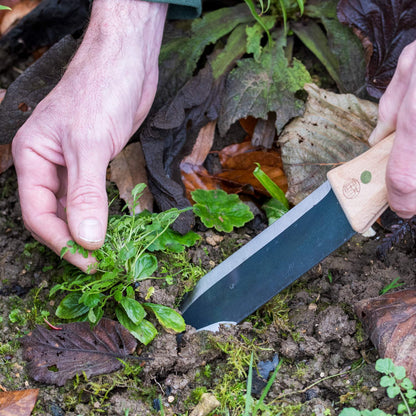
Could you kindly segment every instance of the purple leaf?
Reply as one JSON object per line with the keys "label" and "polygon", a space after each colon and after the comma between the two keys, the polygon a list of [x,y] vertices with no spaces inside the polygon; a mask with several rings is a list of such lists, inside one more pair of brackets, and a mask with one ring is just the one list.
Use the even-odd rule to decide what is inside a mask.
{"label": "purple leaf", "polygon": [[375,98],[380,98],[388,85],[394,73],[400,54],[404,47],[416,39],[416,2],[412,0],[340,0],[338,7],[338,17],[341,22],[351,27],[360,39],[365,49],[367,66],[367,73],[366,80],[368,93]]}

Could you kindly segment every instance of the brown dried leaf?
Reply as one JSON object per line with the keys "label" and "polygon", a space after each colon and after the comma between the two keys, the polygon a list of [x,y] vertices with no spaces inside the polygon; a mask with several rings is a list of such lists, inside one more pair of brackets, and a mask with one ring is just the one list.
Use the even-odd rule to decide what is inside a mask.
{"label": "brown dried leaf", "polygon": [[[110,180],[116,183],[119,190],[120,196],[128,205],[130,213],[132,213],[133,201],[131,192],[136,185],[140,183],[147,183],[147,175],[145,167],[145,162],[141,144],[138,142],[128,145],[110,164]],[[149,189],[146,187],[135,210],[136,214],[146,209],[152,212],[153,208],[153,197]]]}
{"label": "brown dried leaf", "polygon": [[404,290],[390,293],[376,298],[366,299],[359,302],[355,305],[355,310],[357,315],[361,321],[366,332],[377,349],[381,357],[386,358],[391,358],[395,364],[404,366],[408,377],[416,384],[416,357],[414,352],[416,348],[416,288],[412,288]]}
{"label": "brown dried leaf", "polygon": [[[4,172],[6,170],[13,165],[13,162],[11,150],[11,144],[6,144],[4,145],[0,145],[0,174]],[[1,89],[0,90],[0,103],[1,103],[5,95],[6,91],[7,90]]]}
{"label": "brown dried leaf", "polygon": [[367,140],[376,123],[377,117],[377,105],[371,101],[362,100],[351,94],[338,94],[321,89],[314,84],[306,84],[304,89],[308,92],[308,98],[304,115],[293,120],[284,130],[279,139],[281,147],[284,170],[288,178],[289,188],[287,196],[290,202],[297,204],[326,180],[326,172],[339,164],[346,162],[367,150],[369,146]]}
{"label": "brown dried leaf", "polygon": [[35,381],[63,386],[67,380],[78,374],[86,373],[87,377],[112,372],[122,368],[122,364],[118,359],[125,359],[134,352],[137,345],[136,339],[122,326],[118,322],[104,318],[91,330],[89,322],[78,322],[61,325],[62,330],[50,330],[39,325],[21,341],[23,348],[23,357],[28,363],[28,373]]}
{"label": "brown dried leaf", "polygon": [[212,190],[217,188],[216,183],[206,169],[202,166],[210,151],[213,145],[216,125],[216,121],[211,121],[201,128],[197,138],[190,154],[183,159],[180,165],[181,174],[181,178],[186,190],[186,195],[189,201],[192,201],[191,192],[197,189]]}
{"label": "brown dried leaf", "polygon": [[33,409],[35,405],[39,391],[39,389],[27,389],[29,390],[16,391],[4,392],[0,392],[0,416],[30,416]]}
{"label": "brown dried leaf", "polygon": [[243,142],[238,144],[234,144],[226,147],[219,152],[219,157],[224,171],[214,176],[221,180],[224,188],[225,183],[232,188],[235,187],[234,192],[238,192],[249,185],[255,191],[264,195],[270,195],[262,186],[253,175],[253,172],[256,167],[256,163],[260,164],[263,171],[286,193],[287,187],[287,180],[283,170],[281,154],[274,150],[260,150],[249,142]]}

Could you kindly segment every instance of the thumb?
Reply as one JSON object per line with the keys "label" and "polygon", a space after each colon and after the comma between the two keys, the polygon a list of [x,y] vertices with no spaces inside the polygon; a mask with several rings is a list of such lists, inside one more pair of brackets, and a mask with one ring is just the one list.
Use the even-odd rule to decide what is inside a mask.
{"label": "thumb", "polygon": [[109,161],[99,155],[99,149],[88,156],[84,155],[79,155],[67,169],[68,173],[67,204],[67,214],[68,226],[72,236],[77,243],[89,250],[94,250],[100,248],[104,242],[106,232],[108,212],[108,204],[106,190],[106,169]]}

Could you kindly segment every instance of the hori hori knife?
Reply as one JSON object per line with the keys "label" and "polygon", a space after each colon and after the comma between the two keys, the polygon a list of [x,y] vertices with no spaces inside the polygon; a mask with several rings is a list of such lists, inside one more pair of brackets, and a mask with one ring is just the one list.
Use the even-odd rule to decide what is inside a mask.
{"label": "hori hori knife", "polygon": [[220,323],[238,323],[256,310],[347,241],[357,232],[361,233],[367,230],[388,206],[385,179],[387,162],[393,143],[393,134],[356,158],[330,171],[327,176],[328,180],[300,203],[203,277],[192,292],[186,297],[182,306],[182,312],[186,323],[198,329],[216,330]]}

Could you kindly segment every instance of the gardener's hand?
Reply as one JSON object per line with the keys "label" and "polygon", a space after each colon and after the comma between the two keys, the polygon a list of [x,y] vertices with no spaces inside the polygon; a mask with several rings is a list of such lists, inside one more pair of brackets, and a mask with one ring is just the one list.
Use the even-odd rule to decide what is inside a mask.
{"label": "gardener's hand", "polygon": [[386,180],[390,207],[400,216],[404,218],[409,218],[416,214],[416,41],[404,48],[400,56],[395,74],[380,101],[378,123],[370,138],[370,143],[374,144],[396,130],[395,142],[388,162]]}
{"label": "gardener's hand", "polygon": [[[19,131],[13,141],[13,155],[18,178],[20,200],[24,222],[35,238],[59,254],[69,240],[74,240],[88,250],[98,249],[103,243],[106,231],[108,208],[106,190],[106,169],[110,160],[118,154],[143,121],[151,107],[156,89],[158,76],[158,58],[166,13],[168,5],[136,0],[125,0],[118,2],[111,0],[94,0],[90,24],[80,47],[60,82],[48,96],[37,106],[32,115]],[[66,253],[65,258],[84,270],[93,262],[93,258],[84,259],[81,255]]]}

